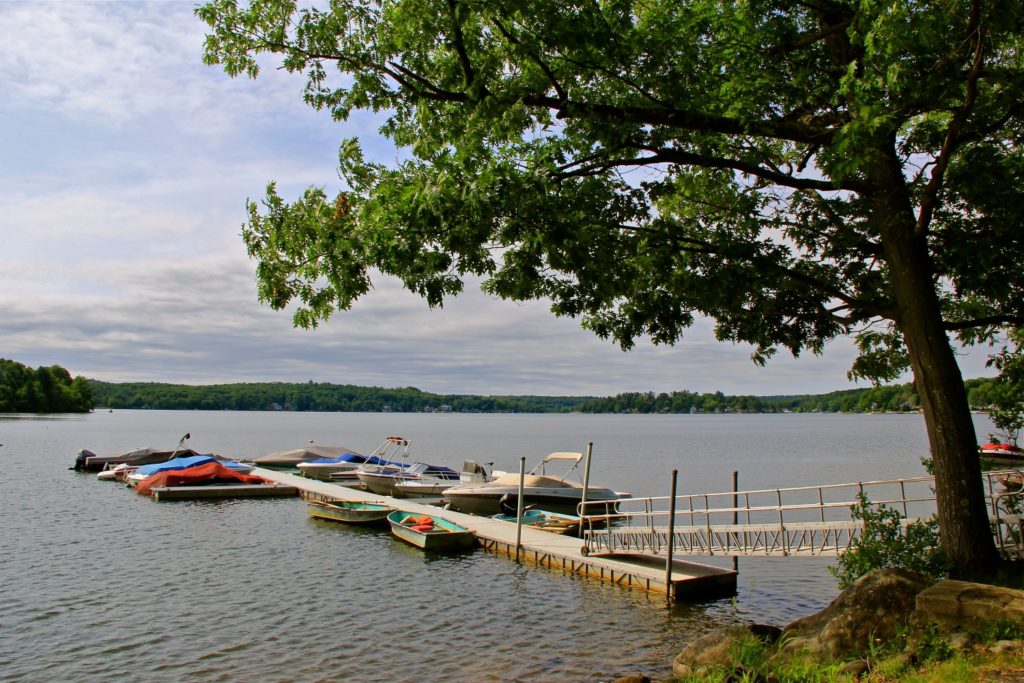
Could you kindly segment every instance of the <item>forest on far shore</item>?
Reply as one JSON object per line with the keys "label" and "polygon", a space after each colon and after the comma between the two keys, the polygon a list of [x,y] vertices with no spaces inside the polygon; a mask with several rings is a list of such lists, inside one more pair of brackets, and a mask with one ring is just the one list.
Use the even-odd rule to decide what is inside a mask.
{"label": "forest on far shore", "polygon": [[[567,396],[436,394],[413,388],[385,388],[314,382],[298,383],[275,382],[192,385],[146,382],[112,383],[72,376],[60,365],[33,369],[13,361],[0,359],[0,412],[87,412],[95,407],[111,409],[210,410],[261,410],[343,412],[597,413],[672,414],[817,412],[912,412],[918,410],[918,396],[912,384],[898,384],[813,395],[766,396],[726,395],[721,392],[628,392],[606,397]],[[965,381],[972,409],[985,410],[993,404],[992,397],[996,380],[990,377]]]}
{"label": "forest on far shore", "polygon": [[60,413],[87,412],[94,407],[90,386],[83,376],[72,379],[68,371],[59,365],[32,369],[22,364],[4,359],[0,359],[0,413]]}
{"label": "forest on far shore", "polygon": [[[88,380],[98,407],[149,409],[248,410],[379,412],[593,413],[769,413],[792,412],[910,412],[918,410],[918,397],[911,383],[840,391],[817,395],[781,396],[729,396],[721,392],[701,393],[682,391],[668,393],[630,392],[608,397],[511,395],[493,396],[429,393],[412,387],[400,388],[365,387],[324,383],[250,383],[207,385],[186,385],[155,383],[110,383]],[[988,406],[993,379],[975,379],[966,381],[973,409],[983,410]]]}

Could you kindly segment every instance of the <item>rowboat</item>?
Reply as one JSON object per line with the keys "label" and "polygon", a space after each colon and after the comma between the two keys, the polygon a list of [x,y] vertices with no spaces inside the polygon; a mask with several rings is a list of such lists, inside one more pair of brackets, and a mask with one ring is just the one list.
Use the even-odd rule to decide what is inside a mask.
{"label": "rowboat", "polygon": [[[545,531],[566,535],[578,533],[580,525],[580,517],[556,513],[536,509],[524,510],[521,524]],[[497,514],[492,516],[493,519],[515,523],[518,517],[514,514]]]}
{"label": "rowboat", "polygon": [[386,505],[362,502],[334,500],[330,501],[308,500],[307,510],[310,517],[353,524],[383,524],[387,517],[395,509]]}
{"label": "rowboat", "polygon": [[393,535],[400,539],[424,550],[438,550],[472,546],[474,542],[473,532],[441,517],[396,510],[386,515]]}

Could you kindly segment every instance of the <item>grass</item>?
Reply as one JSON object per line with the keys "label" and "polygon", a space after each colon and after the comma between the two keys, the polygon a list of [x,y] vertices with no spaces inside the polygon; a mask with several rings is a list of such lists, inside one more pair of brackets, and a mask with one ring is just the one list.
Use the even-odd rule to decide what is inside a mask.
{"label": "grass", "polygon": [[[1024,683],[1024,622],[996,622],[969,634],[971,645],[960,651],[947,640],[947,636],[934,627],[926,627],[912,632],[908,630],[889,642],[874,644],[864,655],[859,671],[851,671],[847,666],[850,660],[839,662],[828,662],[804,652],[781,654],[777,645],[768,645],[753,637],[738,643],[733,652],[736,664],[732,667],[710,667],[688,678],[671,679],[681,683],[855,683],[971,683],[995,681],[1009,683]],[[1014,640],[1017,646],[1007,651],[996,651],[991,647],[1000,640]]]}

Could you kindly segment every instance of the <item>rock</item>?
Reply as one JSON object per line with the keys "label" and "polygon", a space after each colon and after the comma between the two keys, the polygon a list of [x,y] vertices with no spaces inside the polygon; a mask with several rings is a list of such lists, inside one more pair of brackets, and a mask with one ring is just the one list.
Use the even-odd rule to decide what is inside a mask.
{"label": "rock", "polygon": [[651,683],[651,679],[647,676],[642,674],[629,674],[618,679],[613,683]]}
{"label": "rock", "polygon": [[858,659],[848,663],[841,669],[842,673],[858,679],[865,673],[869,672],[870,667],[867,661],[863,659]]}
{"label": "rock", "polygon": [[874,642],[885,641],[893,637],[915,608],[915,597],[930,584],[931,580],[923,574],[908,569],[881,569],[866,574],[846,589],[821,612],[795,621],[784,629],[782,636],[786,642],[785,651],[790,652],[802,649],[814,655],[824,655],[833,660],[866,653]]}
{"label": "rock", "polygon": [[916,618],[920,621],[935,623],[942,626],[973,626],[985,621],[1018,620],[1024,617],[1024,591],[955,580],[944,580],[923,591],[916,598]]}
{"label": "rock", "polygon": [[996,654],[1008,653],[1016,651],[1021,648],[1021,643],[1017,641],[1007,640],[1001,640],[991,645],[990,651]]}
{"label": "rock", "polygon": [[969,635],[965,633],[960,632],[958,633],[953,633],[946,638],[947,645],[954,651],[961,652],[969,648],[971,643],[971,639]]}
{"label": "rock", "polygon": [[676,657],[673,663],[673,675],[679,678],[684,678],[692,675],[709,666],[720,666],[732,668],[736,665],[734,654],[740,643],[756,638],[768,643],[774,643],[782,631],[776,627],[757,624],[737,624],[719,628],[687,645]]}

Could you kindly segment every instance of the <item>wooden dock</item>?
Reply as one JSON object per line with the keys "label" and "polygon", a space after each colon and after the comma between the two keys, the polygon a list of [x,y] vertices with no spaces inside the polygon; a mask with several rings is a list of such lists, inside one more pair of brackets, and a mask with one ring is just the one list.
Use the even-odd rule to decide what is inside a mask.
{"label": "wooden dock", "polygon": [[[525,526],[521,529],[519,559],[578,575],[588,576],[610,583],[668,595],[675,599],[690,598],[707,598],[734,594],[736,590],[736,572],[730,569],[677,560],[673,562],[671,589],[666,583],[665,557],[641,554],[604,555],[600,557],[586,557],[582,551],[584,544],[581,539],[552,533]],[[415,499],[398,499],[264,468],[258,468],[252,473],[270,481],[297,488],[304,497],[381,503],[411,512],[439,515],[473,531],[479,544],[487,550],[516,558],[516,524],[425,505]]]}
{"label": "wooden dock", "polygon": [[260,497],[282,497],[298,495],[299,489],[294,486],[276,483],[272,485],[260,484],[240,484],[158,487],[152,489],[152,497],[157,501],[173,501],[203,499],[243,498]]}

